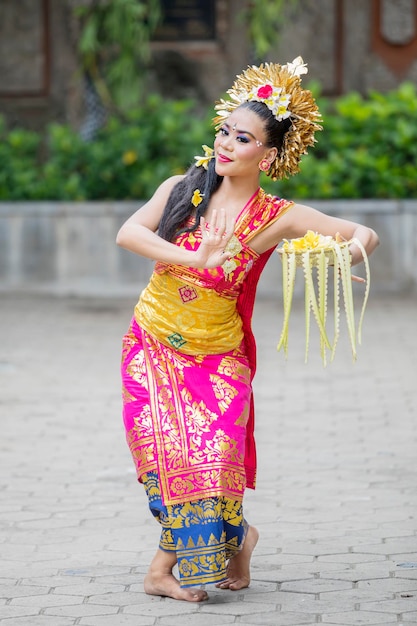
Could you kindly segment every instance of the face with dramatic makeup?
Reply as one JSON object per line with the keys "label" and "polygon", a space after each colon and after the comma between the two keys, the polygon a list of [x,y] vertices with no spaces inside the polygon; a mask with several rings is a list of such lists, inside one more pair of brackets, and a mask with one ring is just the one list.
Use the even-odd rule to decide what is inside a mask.
{"label": "face with dramatic makeup", "polygon": [[225,121],[217,133],[214,145],[216,160],[216,172],[222,176],[253,176],[259,174],[259,162],[265,157],[268,150],[265,146],[266,139],[263,120],[254,112],[246,108],[237,108]]}

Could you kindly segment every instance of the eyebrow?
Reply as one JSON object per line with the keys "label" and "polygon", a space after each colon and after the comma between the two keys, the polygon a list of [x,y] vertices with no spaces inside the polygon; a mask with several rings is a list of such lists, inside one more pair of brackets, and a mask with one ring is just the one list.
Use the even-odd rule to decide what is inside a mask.
{"label": "eyebrow", "polygon": [[[249,131],[248,131],[241,129],[235,129],[237,133],[248,134],[251,136],[256,140],[256,137]],[[223,124],[230,130],[231,127],[230,124],[226,123]]]}

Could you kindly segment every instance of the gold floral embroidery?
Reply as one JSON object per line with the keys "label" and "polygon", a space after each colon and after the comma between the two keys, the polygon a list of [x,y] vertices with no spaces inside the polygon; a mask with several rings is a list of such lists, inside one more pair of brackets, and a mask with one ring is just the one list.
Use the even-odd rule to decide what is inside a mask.
{"label": "gold floral embroidery", "polygon": [[140,416],[134,418],[135,428],[138,438],[143,437],[153,437],[154,432],[153,429],[153,424],[152,417],[149,404],[145,404],[141,412]]}
{"label": "gold floral embroidery", "polygon": [[172,481],[171,486],[172,491],[179,495],[183,495],[193,490],[193,485],[192,481],[188,480],[185,480],[179,477],[177,477]]}
{"label": "gold floral embroidery", "polygon": [[204,451],[208,462],[217,461],[225,461],[235,463],[241,460],[241,455],[238,450],[236,441],[230,438],[223,430],[220,429],[216,431],[215,435],[211,441],[207,441]]}
{"label": "gold floral embroidery", "polygon": [[128,391],[124,385],[123,384],[122,391],[122,395],[123,403],[126,404],[131,402],[135,400],[135,397]]}
{"label": "gold floral embroidery", "polygon": [[148,390],[148,384],[143,349],[133,357],[131,361],[127,367],[127,372],[131,378],[144,388]]}
{"label": "gold floral embroidery", "polygon": [[247,403],[244,408],[241,415],[238,418],[235,422],[235,425],[245,427],[247,423],[249,416],[249,403]]}
{"label": "gold floral embroidery", "polygon": [[242,504],[240,501],[236,501],[229,498],[223,498],[224,505],[223,510],[223,518],[230,524],[236,526],[240,526],[243,520],[242,509]]}
{"label": "gold floral embroidery", "polygon": [[123,366],[123,364],[132,347],[134,346],[136,342],[136,338],[132,331],[130,329],[129,332],[123,337],[122,346],[122,355],[121,362]]}
{"label": "gold floral embroidery", "polygon": [[188,431],[190,434],[190,440],[191,448],[195,450],[201,446],[202,434],[210,431],[210,425],[219,417],[213,412],[208,409],[204,401],[197,402],[193,401],[190,392],[185,388],[180,392],[185,405],[185,417]]}
{"label": "gold floral embroidery", "polygon": [[141,468],[146,468],[150,464],[152,465],[155,459],[154,448],[153,444],[149,444],[149,445],[136,448],[137,447],[131,447],[132,456]]}
{"label": "gold floral embroidery", "polygon": [[236,235],[232,235],[232,236],[225,248],[225,251],[230,253],[233,256],[237,255],[242,249],[243,246]]}
{"label": "gold floral embroidery", "polygon": [[210,375],[210,380],[212,383],[213,391],[218,402],[219,409],[223,415],[229,407],[238,393],[238,391],[227,382],[223,379],[216,375]]}
{"label": "gold floral embroidery", "polygon": [[227,357],[223,357],[218,367],[218,373],[233,379],[241,381],[245,383],[249,382],[250,377],[250,373],[249,368],[244,366],[238,361],[234,358],[230,356],[225,356]]}

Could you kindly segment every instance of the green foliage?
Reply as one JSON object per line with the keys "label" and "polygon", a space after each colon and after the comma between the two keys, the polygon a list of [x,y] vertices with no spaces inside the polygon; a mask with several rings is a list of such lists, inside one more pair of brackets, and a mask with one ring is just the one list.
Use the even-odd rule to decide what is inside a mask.
{"label": "green foliage", "polygon": [[278,183],[265,182],[265,187],[275,194],[278,184],[280,196],[301,198],[417,198],[417,126],[415,122],[417,111],[417,92],[414,84],[404,83],[398,89],[386,94],[371,92],[367,99],[354,92],[341,97],[332,103],[318,99],[323,116],[323,130],[316,135],[317,143],[302,160],[300,173],[296,176]]}
{"label": "green foliage", "polygon": [[248,35],[254,51],[255,55],[258,59],[263,59],[273,46],[276,45],[280,30],[288,17],[287,13],[289,8],[297,6],[299,0],[254,0],[242,9],[240,16],[248,25]]}
{"label": "green foliage", "polygon": [[150,197],[158,185],[166,178],[174,174],[183,173],[194,160],[193,155],[202,153],[202,146],[214,132],[210,124],[211,113],[206,119],[197,114],[193,103],[187,100],[169,101],[156,95],[150,95],[142,106],[131,111],[124,121],[117,116],[110,118],[106,126],[99,132],[94,141],[84,142],[69,126],[54,124],[49,125],[45,143],[46,159],[39,159],[38,149],[41,143],[40,137],[26,131],[15,130],[8,133],[0,124],[0,199],[38,200],[42,199],[59,200],[141,199]]}
{"label": "green foliage", "polygon": [[[145,99],[142,106],[131,111],[125,120],[113,116],[92,142],[85,142],[67,126],[51,124],[45,139],[33,132],[18,128],[8,131],[0,118],[0,200],[55,200],[148,199],[160,182],[171,175],[185,171],[193,161],[193,155],[203,154],[201,144],[212,144],[214,133],[211,123],[212,110],[204,118],[198,115],[191,101],[170,101],[154,94]],[[274,183],[264,176],[261,183],[269,192],[288,198],[305,199],[358,198],[417,198],[417,94],[415,85],[406,83],[388,94],[372,92],[367,99],[353,92],[332,102],[319,97],[319,104],[323,114],[323,131],[317,134],[317,143],[302,160],[300,173],[292,178]]]}
{"label": "green foliage", "polygon": [[0,117],[0,200],[13,200],[26,199],[25,195],[22,196],[22,191],[32,187],[36,184],[37,172],[36,161],[41,139],[36,133],[26,130],[16,128],[7,133],[5,126],[4,119]]}

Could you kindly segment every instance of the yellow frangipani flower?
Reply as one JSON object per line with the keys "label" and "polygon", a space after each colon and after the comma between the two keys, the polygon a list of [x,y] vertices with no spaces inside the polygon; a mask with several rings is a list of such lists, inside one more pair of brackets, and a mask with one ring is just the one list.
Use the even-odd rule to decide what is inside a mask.
{"label": "yellow frangipani flower", "polygon": [[202,195],[199,189],[195,189],[192,196],[191,203],[192,203],[194,207],[198,207],[199,205],[203,200],[203,193]]}
{"label": "yellow frangipani flower", "polygon": [[196,161],[195,166],[197,167],[201,166],[205,168],[207,171],[209,161],[213,158],[214,158],[214,149],[206,145],[203,145],[202,147],[204,151],[205,155],[203,156],[195,156],[194,158]]}
{"label": "yellow frangipani flower", "polygon": [[[308,230],[304,236],[300,238],[293,239],[289,241],[285,239],[284,240],[283,248],[285,252],[301,252],[309,250],[315,250],[325,248],[332,245],[333,238],[329,236],[324,236],[314,231]],[[335,242],[338,242],[337,237]]]}

